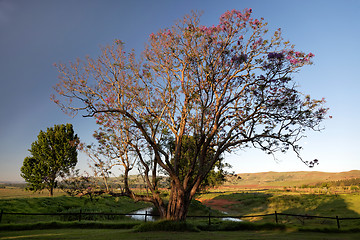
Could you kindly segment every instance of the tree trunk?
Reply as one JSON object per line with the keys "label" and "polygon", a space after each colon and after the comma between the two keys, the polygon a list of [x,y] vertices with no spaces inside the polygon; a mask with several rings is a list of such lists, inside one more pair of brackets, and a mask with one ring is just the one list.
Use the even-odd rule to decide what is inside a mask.
{"label": "tree trunk", "polygon": [[49,196],[52,197],[53,197],[53,193],[54,189],[56,186],[55,178],[57,177],[51,176],[49,182],[47,184],[47,188],[49,192]]}
{"label": "tree trunk", "polygon": [[51,186],[49,189],[49,197],[53,197],[53,192],[54,188]]}
{"label": "tree trunk", "polygon": [[124,189],[126,194],[130,196],[132,192],[131,192],[128,181],[129,179],[128,177],[130,169],[127,167],[125,167],[124,178]]}
{"label": "tree trunk", "polygon": [[181,186],[177,186],[174,182],[172,186],[168,204],[165,218],[168,220],[185,221],[188,211],[191,200],[191,199],[190,195],[186,193],[182,188],[181,190]]}

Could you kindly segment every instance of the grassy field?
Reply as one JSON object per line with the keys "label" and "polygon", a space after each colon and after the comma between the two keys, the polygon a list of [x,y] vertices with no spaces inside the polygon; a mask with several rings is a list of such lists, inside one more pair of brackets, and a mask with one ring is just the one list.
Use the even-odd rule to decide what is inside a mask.
{"label": "grassy field", "polygon": [[[322,179],[329,181],[330,177],[316,172],[308,176],[307,181],[301,181],[305,173],[294,174],[290,173],[270,173],[264,174],[256,180],[253,175],[242,175],[241,179],[236,176],[222,186],[210,190],[206,193],[198,194],[196,200],[192,202],[189,215],[218,215],[223,211],[229,214],[238,216],[275,213],[302,214],[332,217],[360,217],[360,190],[339,192],[331,188],[300,188],[295,186],[289,187],[296,182],[299,186],[310,180],[314,183]],[[125,224],[129,223],[131,227],[140,223],[123,216],[115,217],[83,217],[81,223],[90,224],[94,223],[95,229],[69,229],[66,224],[73,227],[78,224],[77,217],[31,216],[3,215],[0,227],[9,224],[30,224],[38,222],[49,223],[53,222],[64,223],[65,228],[57,229],[29,230],[19,231],[4,231],[5,227],[0,233],[0,239],[155,239],[211,239],[215,238],[230,239],[360,239],[360,233],[344,232],[323,233],[315,231],[326,231],[330,228],[336,230],[336,220],[328,219],[315,219],[299,217],[278,216],[278,222],[286,225],[288,230],[280,231],[276,230],[268,231],[246,230],[230,232],[226,231],[214,231],[208,232],[207,227],[199,232],[166,233],[162,232],[140,233],[125,229],[110,229],[112,224]],[[0,210],[7,212],[50,213],[79,213],[80,209],[83,213],[90,212],[105,212],[128,213],[151,206],[147,203],[135,202],[125,197],[102,197],[92,201],[87,198],[69,197],[60,191],[56,191],[55,197],[49,198],[47,192],[39,193],[27,192],[20,187],[10,187],[0,188]],[[275,224],[275,219],[273,215],[268,217],[261,217],[245,218],[244,222],[267,223]],[[359,228],[360,220],[341,220],[341,230]],[[338,174],[337,177],[345,179],[357,178],[360,171],[354,171],[344,174]],[[207,224],[207,220],[197,220],[187,219],[190,224]],[[211,226],[224,226],[223,221],[213,218]],[[298,229],[312,229],[312,232],[303,232]],[[105,222],[105,226],[101,227],[101,222]],[[76,221],[73,226],[71,221]]]}
{"label": "grassy field", "polygon": [[[338,194],[317,194],[298,192],[289,192],[285,190],[274,189],[262,190],[244,190],[232,188],[233,189],[226,188],[226,191],[218,191],[222,188],[218,188],[212,191],[198,195],[197,198],[202,204],[196,201],[192,203],[189,215],[208,215],[210,210],[212,216],[219,215],[221,210],[231,215],[246,215],[271,214],[275,212],[282,213],[334,217],[339,216],[340,218],[351,217],[360,217],[360,193]],[[116,198],[110,197],[101,198],[91,201],[87,198],[60,196],[51,198],[23,191],[13,188],[11,189],[5,189],[7,193],[18,197],[12,198],[3,194],[0,199],[0,208],[5,212],[48,213],[79,213],[80,209],[83,213],[90,212],[103,212],[130,213],[136,210],[152,206],[146,203],[138,202],[136,203],[125,197]],[[58,221],[73,221],[78,219],[78,216],[30,216],[4,215],[1,224],[14,223],[24,223]],[[312,219],[297,217],[279,216],[278,221],[287,225],[301,227],[305,226],[318,227],[336,227],[336,220],[328,219]],[[98,216],[90,216],[82,216],[82,220],[95,221],[124,221],[129,220],[128,217],[120,216],[116,217]],[[360,220],[341,220],[341,228],[352,228],[360,226]],[[244,218],[245,221],[258,222],[275,222],[274,216],[262,217]]]}
{"label": "grassy field", "polygon": [[305,184],[313,184],[321,182],[334,181],[356,178],[360,178],[360,170],[353,170],[353,171],[333,173],[312,171],[288,172],[272,172],[250,173],[240,173],[233,176],[229,176],[227,181],[224,185],[234,186],[234,185],[246,187],[250,188],[269,187],[292,187],[296,186],[299,187]]}
{"label": "grassy field", "polygon": [[[34,193],[29,191],[27,191],[23,188],[19,187],[8,187],[8,186],[4,188],[0,188],[0,199],[4,199],[23,198],[34,198],[45,197],[49,197],[49,195],[47,191],[38,192]],[[54,196],[56,197],[60,196],[64,196],[66,195],[63,191],[56,189],[54,191]]]}
{"label": "grassy field", "polygon": [[[11,188],[13,189],[5,189],[10,196],[17,196],[12,198],[3,194],[0,197],[0,210],[9,213],[79,213],[81,209],[82,213],[91,212],[104,212],[109,213],[113,212],[120,213],[128,213],[151,206],[149,203],[139,202],[135,202],[128,198],[124,197],[104,197],[96,199],[92,201],[88,198],[71,197],[62,195],[59,193],[57,197],[47,197],[40,194],[30,195],[31,193],[23,191],[19,189]],[[2,218],[1,224],[15,223],[28,223],[46,221],[71,221],[79,219],[76,215],[70,216],[30,216],[8,215],[4,215]],[[123,220],[129,218],[122,216],[115,217],[101,216],[95,216],[91,215],[82,217],[83,220]]]}
{"label": "grassy field", "polygon": [[231,239],[267,239],[265,240],[300,239],[314,240],[319,239],[320,240],[329,239],[327,240],[336,239],[348,240],[353,239],[360,239],[360,233],[330,233],[309,232],[287,231],[249,231],[217,232],[180,232],[182,233],[174,232],[155,232],[136,233],[130,230],[106,229],[65,229],[57,230],[36,230],[12,232],[8,232],[6,231],[0,232],[0,239],[4,240],[7,239],[82,239],[92,240],[107,239],[146,239],[169,240],[173,239],[190,240],[207,240],[220,239],[224,240]]}
{"label": "grassy field", "polygon": [[[244,190],[233,190],[229,191],[224,191],[210,192],[206,194],[199,195],[198,198],[203,204],[212,208],[227,212],[231,215],[246,215],[269,214],[276,212],[281,213],[305,215],[331,217],[349,218],[350,217],[356,218],[360,217],[360,193],[338,194],[317,194],[298,192],[288,192],[284,190],[254,190],[250,191]],[[306,225],[322,227],[329,226],[336,226],[336,221],[331,219],[323,219],[282,216],[278,218],[279,222],[298,226],[302,226]],[[356,227],[360,226],[360,220],[343,220],[340,227]],[[266,217],[246,218],[247,221],[262,222],[274,222],[274,216]]]}

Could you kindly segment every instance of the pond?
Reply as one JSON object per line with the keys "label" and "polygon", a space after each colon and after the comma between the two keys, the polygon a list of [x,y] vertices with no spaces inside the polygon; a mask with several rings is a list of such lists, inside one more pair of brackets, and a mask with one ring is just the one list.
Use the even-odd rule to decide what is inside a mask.
{"label": "pond", "polygon": [[[149,208],[141,209],[130,214],[136,214],[134,215],[129,215],[132,219],[136,220],[145,221],[145,213],[150,214],[153,212],[153,208],[151,207],[147,207]],[[221,220],[226,221],[231,221],[238,222],[242,221],[241,219],[229,217],[223,217],[225,218],[221,218]],[[156,217],[147,215],[146,217],[146,221],[154,221],[159,219],[159,217]],[[227,214],[229,214],[225,212],[223,212],[221,213]]]}
{"label": "pond", "polygon": [[136,220],[145,221],[145,217],[146,217],[146,221],[154,221],[156,220],[155,217],[147,215],[148,216],[145,216],[146,212],[147,214],[151,214],[153,209],[152,207],[147,207],[149,208],[141,209],[140,210],[130,213],[133,214],[139,214],[137,215],[129,215],[132,219]]}

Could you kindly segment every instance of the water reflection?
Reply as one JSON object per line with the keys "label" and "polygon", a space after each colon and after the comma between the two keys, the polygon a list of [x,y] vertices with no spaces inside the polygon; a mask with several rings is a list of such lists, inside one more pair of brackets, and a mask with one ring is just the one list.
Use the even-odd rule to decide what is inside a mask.
{"label": "water reflection", "polygon": [[129,215],[132,219],[137,220],[145,221],[145,217],[146,217],[146,221],[155,221],[155,217],[147,215],[148,216],[145,216],[146,212],[147,214],[151,214],[151,213],[153,209],[152,207],[147,207],[149,208],[141,209],[130,214],[140,214],[138,215]]}
{"label": "water reflection", "polygon": [[237,218],[227,217],[223,218],[221,218],[221,220],[226,221],[241,222],[242,220]]}
{"label": "water reflection", "polygon": [[[149,208],[141,209],[130,214],[139,214],[137,215],[129,215],[132,219],[136,220],[145,221],[145,217],[146,217],[146,221],[154,221],[158,219],[158,217],[154,217],[149,215],[145,216],[146,212],[147,214],[151,214],[153,212],[153,208],[151,207],[147,207]],[[241,222],[242,220],[237,218],[227,217],[223,217],[225,218],[221,218],[221,220],[226,221]],[[221,213],[228,214],[227,212],[223,212]]]}
{"label": "water reflection", "polygon": [[[244,220],[242,220],[237,218],[227,217],[223,217],[225,218],[221,218],[221,220],[226,221],[240,222]],[[228,213],[223,211],[222,212],[223,214],[228,215]]]}

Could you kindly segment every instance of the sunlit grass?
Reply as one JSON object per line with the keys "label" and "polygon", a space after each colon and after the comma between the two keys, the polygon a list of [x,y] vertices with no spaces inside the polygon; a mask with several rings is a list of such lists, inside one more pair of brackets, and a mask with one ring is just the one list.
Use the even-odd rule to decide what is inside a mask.
{"label": "sunlit grass", "polygon": [[[26,191],[25,189],[17,187],[7,187],[5,188],[0,188],[0,199],[20,198],[49,197],[49,193],[46,191],[36,192]],[[60,196],[64,196],[66,195],[63,191],[56,189],[54,191],[54,197]]]}
{"label": "sunlit grass", "polygon": [[360,216],[360,195],[358,194],[344,194],[340,196],[345,200],[346,204],[347,202],[348,209],[350,209],[355,212],[359,214]]}
{"label": "sunlit grass", "polygon": [[[337,216],[340,218],[355,218],[360,217],[360,194],[356,193],[340,194],[317,194],[283,190],[279,189],[273,189],[257,191],[253,190],[247,190],[229,191],[223,192],[221,188],[217,188],[217,192],[210,192],[197,196],[204,203],[214,207],[218,207],[222,209],[226,208],[225,211],[232,215],[241,216],[258,215],[267,214],[282,213],[304,215],[330,217],[334,218]],[[323,227],[328,226],[336,227],[336,220],[330,219],[309,218],[285,216],[278,216],[279,222],[301,226],[307,225]],[[360,220],[341,220],[340,227],[356,227],[360,225]],[[274,222],[274,216],[263,217],[245,218],[246,221],[263,222]],[[216,200],[222,205],[216,205]],[[222,199],[229,201],[227,202],[221,202]]]}

